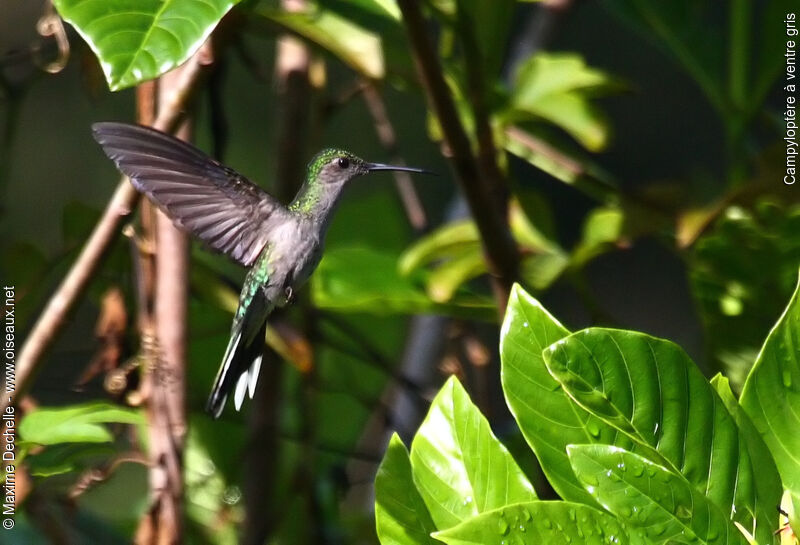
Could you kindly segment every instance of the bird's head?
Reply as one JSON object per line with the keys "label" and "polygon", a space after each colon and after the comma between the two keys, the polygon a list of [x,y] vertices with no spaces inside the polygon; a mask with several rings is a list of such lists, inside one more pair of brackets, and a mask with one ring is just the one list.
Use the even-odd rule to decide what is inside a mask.
{"label": "bird's head", "polygon": [[382,171],[402,171],[431,174],[431,172],[423,169],[367,162],[351,153],[340,149],[329,148],[324,150],[316,155],[308,165],[308,180],[324,185],[341,185],[357,177],[371,172]]}

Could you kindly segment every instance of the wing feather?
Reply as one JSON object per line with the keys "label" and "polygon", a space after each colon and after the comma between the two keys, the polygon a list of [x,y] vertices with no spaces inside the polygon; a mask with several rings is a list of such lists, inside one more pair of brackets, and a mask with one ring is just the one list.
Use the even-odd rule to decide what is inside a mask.
{"label": "wing feather", "polygon": [[135,188],[145,194],[179,226],[190,232],[212,248],[226,254],[243,265],[252,265],[268,241],[270,231],[288,217],[288,211],[276,200],[243,176],[214,160],[196,148],[187,143],[154,129],[128,124],[106,122],[93,124],[94,137],[121,171],[129,177]]}

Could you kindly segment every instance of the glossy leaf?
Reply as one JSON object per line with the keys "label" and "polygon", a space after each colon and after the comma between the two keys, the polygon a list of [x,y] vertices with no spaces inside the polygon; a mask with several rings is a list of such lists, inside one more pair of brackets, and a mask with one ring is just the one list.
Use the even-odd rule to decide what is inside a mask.
{"label": "glossy leaf", "polygon": [[434,536],[448,545],[484,545],[492,543],[565,545],[624,545],[630,542],[622,524],[612,516],[597,509],[581,504],[558,501],[536,501],[511,506],[486,512],[469,519],[452,528],[438,532]]}
{"label": "glossy leaf", "polygon": [[408,452],[397,434],[393,434],[375,479],[375,512],[377,532],[380,542],[384,545],[434,545],[438,542],[430,536],[436,529],[426,506],[413,481],[411,465]]}
{"label": "glossy leaf", "polygon": [[510,116],[514,119],[524,119],[530,116],[548,121],[562,128],[589,150],[596,151],[603,149],[607,143],[609,136],[609,127],[604,115],[590,100],[590,94],[611,87],[613,82],[605,73],[587,66],[581,57],[573,54],[548,54],[540,53],[532,57],[521,66],[517,74],[512,91]]}
{"label": "glossy leaf", "polygon": [[547,371],[542,356],[542,350],[570,333],[541,306],[539,302],[516,284],[511,293],[501,333],[500,347],[501,363],[501,379],[507,403],[524,437],[535,453],[549,482],[563,499],[592,504],[592,500],[575,478],[566,455],[566,445],[573,443],[585,443],[597,440],[612,441],[616,435],[613,430],[575,404]]}
{"label": "glossy leaf", "polygon": [[[686,354],[675,344],[640,333],[599,328],[591,328],[571,335],[552,345],[543,354],[548,370],[578,404],[629,438],[637,451],[674,472],[682,474],[694,488],[747,529],[755,528],[754,535],[766,543],[775,528],[774,506],[779,502],[780,490],[764,490],[754,485],[755,480],[769,471],[770,467],[755,467],[749,452],[745,435],[741,433],[719,397]],[[771,482],[776,476],[767,475]]]}
{"label": "glossy leaf", "polygon": [[321,8],[314,8],[307,11],[294,12],[266,9],[259,9],[256,13],[306,38],[332,53],[355,70],[370,78],[381,79],[386,74],[380,36],[355,24],[332,11]]}
{"label": "glossy leaf", "polygon": [[411,460],[415,482],[436,526],[440,528],[449,528],[477,514],[511,504],[536,500],[536,492],[508,451],[493,434],[486,419],[480,412],[456,378],[451,377],[442,388],[434,400],[412,443]]}
{"label": "glossy leaf", "polygon": [[576,474],[599,503],[630,527],[640,529],[651,543],[681,543],[731,545],[746,545],[746,540],[724,511],[696,489],[682,476],[638,455],[611,445],[571,445],[568,449],[571,464]]}
{"label": "glossy leaf", "polygon": [[[783,489],[779,474],[774,460],[771,455],[769,450],[752,421],[737,400],[731,389],[729,379],[719,374],[711,379],[712,386],[722,400],[726,408],[736,423],[741,435],[744,439],[751,459],[753,468],[758,472],[753,485],[756,489],[758,497],[780,497]],[[767,518],[775,513],[771,511],[771,505],[762,506],[765,511],[763,515]],[[753,533],[753,528],[746,529]]]}
{"label": "glossy leaf", "polygon": [[496,308],[491,299],[459,294],[445,304],[434,303],[420,286],[422,280],[417,277],[406,277],[399,274],[395,256],[390,254],[366,248],[355,247],[328,250],[312,279],[312,295],[317,306],[326,309],[349,312],[368,312],[378,314],[407,313],[432,313],[489,320],[496,320]]}
{"label": "glossy leaf", "polygon": [[800,496],[800,414],[800,283],[784,312],[768,336],[748,377],[741,396],[741,405],[757,428],[773,456],[784,485],[796,496]]}
{"label": "glossy leaf", "polygon": [[115,423],[138,424],[142,422],[142,417],[139,412],[105,403],[97,402],[73,406],[54,408],[37,408],[26,415],[19,426],[20,438],[27,442],[42,445],[51,445],[74,442],[110,442],[113,436],[104,424]]}
{"label": "glossy leaf", "polygon": [[114,90],[122,89],[159,76],[184,62],[197,51],[222,18],[239,0],[141,0],[137,2],[122,0],[54,0],[54,5],[61,16],[75,28],[97,56],[110,88]]}

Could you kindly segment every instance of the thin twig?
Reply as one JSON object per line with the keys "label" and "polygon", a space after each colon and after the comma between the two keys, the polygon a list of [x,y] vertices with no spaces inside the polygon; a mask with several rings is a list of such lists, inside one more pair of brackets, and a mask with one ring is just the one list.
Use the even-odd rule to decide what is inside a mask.
{"label": "thin twig", "polygon": [[518,274],[519,253],[502,212],[493,204],[492,189],[482,177],[471,150],[470,140],[459,117],[435,50],[427,32],[427,26],[421,12],[419,3],[415,0],[398,0],[420,78],[431,106],[440,124],[446,145],[449,149],[452,163],[479,231],[500,314],[504,313],[510,289]]}
{"label": "thin twig", "polygon": [[[399,153],[396,135],[384,101],[374,82],[365,82],[363,86],[363,97],[374,123],[378,137],[383,147],[388,153],[393,164],[405,166],[405,162]],[[424,231],[427,226],[426,214],[415,188],[410,173],[396,170],[393,174],[397,190],[411,226],[418,232]]]}
{"label": "thin twig", "polygon": [[[45,308],[31,330],[19,353],[16,378],[17,398],[27,390],[44,356],[66,323],[70,313],[85,291],[89,283],[102,263],[106,254],[120,231],[120,226],[136,205],[139,195],[124,177],[117,187],[101,218],[83,248],[75,263],[48,302]],[[165,132],[171,132],[185,116],[186,109],[211,61],[209,47],[203,46],[184,66],[180,80],[166,99],[153,126]],[[0,403],[0,410],[4,410],[8,400],[4,398]]]}

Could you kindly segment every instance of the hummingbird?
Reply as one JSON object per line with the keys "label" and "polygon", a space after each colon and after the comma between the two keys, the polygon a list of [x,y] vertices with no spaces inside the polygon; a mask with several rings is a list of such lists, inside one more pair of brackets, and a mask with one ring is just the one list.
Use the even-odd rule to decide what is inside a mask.
{"label": "hummingbird", "polygon": [[267,319],[273,309],[290,303],[296,290],[306,282],[321,260],[325,236],[344,187],[353,179],[376,171],[400,171],[434,174],[423,169],[368,162],[347,151],[333,148],[320,151],[308,164],[305,180],[293,201],[287,207],[240,174],[210,157],[192,145],[160,131],[142,126],[112,122],[103,122],[92,125],[93,135],[105,153],[140,192],[144,194],[180,228],[196,237],[213,250],[221,252],[248,269],[232,324],[230,338],[205,408],[215,419],[221,415],[229,395],[233,392],[236,411],[240,410],[246,394],[253,397],[262,361]]}

